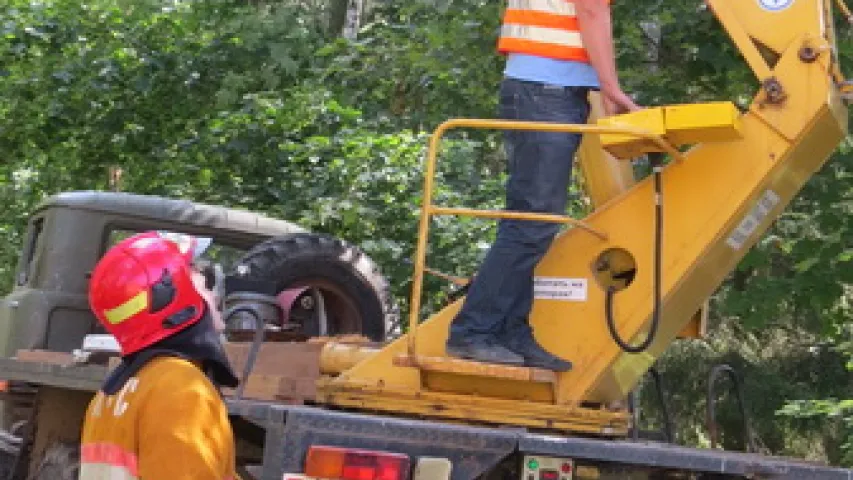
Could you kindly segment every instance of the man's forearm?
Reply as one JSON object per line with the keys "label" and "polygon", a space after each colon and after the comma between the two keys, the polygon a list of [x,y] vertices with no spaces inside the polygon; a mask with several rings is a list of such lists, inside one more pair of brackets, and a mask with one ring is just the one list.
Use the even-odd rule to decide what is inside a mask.
{"label": "man's forearm", "polygon": [[575,6],[583,43],[589,57],[591,64],[598,74],[602,90],[605,94],[620,90],[615,61],[615,54],[612,36],[612,24],[609,4],[604,0],[575,0]]}

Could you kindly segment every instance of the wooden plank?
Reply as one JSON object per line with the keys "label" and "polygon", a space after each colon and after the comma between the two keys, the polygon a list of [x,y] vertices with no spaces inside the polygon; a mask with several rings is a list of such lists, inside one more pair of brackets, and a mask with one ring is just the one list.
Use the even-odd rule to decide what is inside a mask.
{"label": "wooden plank", "polygon": [[[301,404],[308,400],[313,400],[316,395],[316,382],[320,375],[320,354],[325,342],[269,342],[261,345],[251,373],[245,384],[243,398],[294,404]],[[252,344],[248,342],[226,343],[225,349],[234,369],[238,376],[242,376]],[[230,396],[234,395],[234,390],[226,389],[223,394]]]}
{"label": "wooden plank", "polygon": [[437,357],[417,356],[413,358],[406,354],[395,356],[393,362],[395,366],[418,368],[424,371],[506,379],[511,380],[526,381],[540,383],[555,383],[557,376],[553,371],[543,369],[484,363],[445,357]]}
{"label": "wooden plank", "polygon": [[20,361],[43,363],[54,365],[70,365],[74,363],[74,358],[72,354],[64,352],[56,352],[36,349],[32,350],[26,350],[22,349],[17,351],[15,358]]}
{"label": "wooden plank", "polygon": [[[313,400],[316,396],[316,379],[304,377],[297,378],[291,377],[285,377],[274,375],[252,374],[247,381],[243,393],[243,398],[267,401],[283,401],[284,403],[301,404],[308,400]],[[223,389],[223,393],[227,396],[234,396],[235,390],[230,389]]]}
{"label": "wooden plank", "polygon": [[279,385],[279,389],[275,397],[276,400],[283,401],[295,404],[303,404],[307,400],[314,400],[316,397],[316,380],[305,378],[282,378]]}
{"label": "wooden plank", "polygon": [[[273,375],[252,374],[247,380],[244,386],[243,393],[243,398],[271,401],[276,399],[280,386],[281,377]],[[236,390],[227,389],[223,389],[223,393],[227,396],[233,396]]]}
{"label": "wooden plank", "polygon": [[[267,331],[264,336],[264,342],[300,342],[308,340],[308,336],[303,333],[286,331],[277,332]],[[229,338],[233,341],[251,343],[255,336],[255,331],[251,330],[239,330],[229,333]]]}
{"label": "wooden plank", "polygon": [[[256,360],[252,370],[253,373],[293,377],[309,376],[316,377],[320,371],[319,362],[322,345],[318,344],[298,342],[286,342],[282,343],[265,343],[260,346]],[[236,372],[241,375],[245,367],[251,347],[250,343],[229,343],[225,345],[225,349],[231,363]]]}
{"label": "wooden plank", "polygon": [[353,334],[345,334],[343,335],[333,336],[313,337],[307,341],[310,343],[324,344],[331,342],[345,344],[354,344],[358,345],[377,344],[368,338],[361,335]]}
{"label": "wooden plank", "polygon": [[[319,359],[321,350],[327,341],[339,341],[336,337],[307,342],[294,342],[268,343],[261,345],[256,363],[245,388],[244,397],[272,401],[303,402],[308,399],[314,399],[316,392],[316,380],[320,377]],[[66,366],[74,364],[74,358],[72,354],[64,352],[55,352],[35,349],[31,350],[17,350],[15,360],[28,363]],[[252,343],[225,343],[225,350],[238,376],[242,374]],[[359,343],[365,342],[359,337],[353,336],[344,338],[344,342]],[[117,358],[110,358],[107,365],[108,369],[113,369],[121,360]],[[233,395],[233,391],[226,388],[226,395]]]}

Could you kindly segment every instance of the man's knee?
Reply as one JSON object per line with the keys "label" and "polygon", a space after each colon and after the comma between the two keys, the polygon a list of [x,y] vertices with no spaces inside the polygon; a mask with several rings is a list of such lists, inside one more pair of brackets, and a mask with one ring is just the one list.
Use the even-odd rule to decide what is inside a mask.
{"label": "man's knee", "polygon": [[510,220],[502,223],[499,230],[499,236],[514,248],[519,248],[530,254],[543,254],[549,247],[553,239],[559,231],[559,225],[548,222],[540,222],[516,220]]}

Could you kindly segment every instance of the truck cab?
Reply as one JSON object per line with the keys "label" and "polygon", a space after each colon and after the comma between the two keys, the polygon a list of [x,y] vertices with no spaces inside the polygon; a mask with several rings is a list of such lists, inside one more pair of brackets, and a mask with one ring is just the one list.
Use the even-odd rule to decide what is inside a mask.
{"label": "truck cab", "polygon": [[91,191],[77,191],[57,194],[44,200],[31,214],[15,274],[13,291],[0,302],[0,357],[12,357],[18,349],[40,349],[58,352],[70,352],[79,347],[87,334],[98,333],[97,321],[89,309],[87,298],[87,282],[89,274],[97,261],[112,244],[132,234],[147,230],[164,230],[211,237],[214,243],[205,255],[228,268],[252,247],[270,238],[306,231],[295,224],[246,211],[203,204],[182,200],[126,193]]}

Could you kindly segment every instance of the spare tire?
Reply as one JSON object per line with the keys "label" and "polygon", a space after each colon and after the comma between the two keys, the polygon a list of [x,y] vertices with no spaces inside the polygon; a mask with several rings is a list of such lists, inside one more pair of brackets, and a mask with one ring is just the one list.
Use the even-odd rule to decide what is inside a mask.
{"label": "spare tire", "polygon": [[295,233],[272,238],[250,249],[237,264],[241,276],[247,279],[272,284],[276,293],[299,288],[310,287],[318,289],[322,296],[327,319],[327,332],[318,331],[315,326],[304,326],[308,335],[360,334],[376,342],[385,341],[387,333],[394,322],[395,308],[390,292],[389,284],[373,260],[357,247],[347,242],[328,235],[313,233]]}

